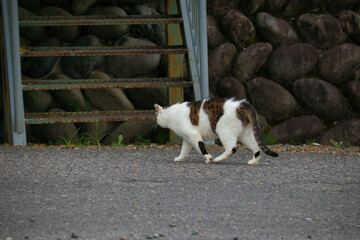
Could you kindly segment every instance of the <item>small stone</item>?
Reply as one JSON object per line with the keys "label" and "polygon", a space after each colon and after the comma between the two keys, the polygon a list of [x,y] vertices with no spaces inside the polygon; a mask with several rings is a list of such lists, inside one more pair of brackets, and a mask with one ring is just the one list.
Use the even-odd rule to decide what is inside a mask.
{"label": "small stone", "polygon": [[176,224],[172,223],[171,223],[170,222],[169,227],[173,227],[171,228],[176,227]]}
{"label": "small stone", "polygon": [[71,234],[71,238],[77,239],[78,237],[78,235],[73,232]]}

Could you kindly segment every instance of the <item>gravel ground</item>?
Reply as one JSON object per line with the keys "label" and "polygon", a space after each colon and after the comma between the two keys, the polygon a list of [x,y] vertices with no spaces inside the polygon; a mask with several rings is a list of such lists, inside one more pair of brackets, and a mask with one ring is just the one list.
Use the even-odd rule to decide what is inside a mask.
{"label": "gravel ground", "polygon": [[[99,149],[95,148],[73,149],[38,145],[24,148],[18,147],[0,146],[0,239],[230,239],[360,239],[360,159],[359,148],[353,147],[344,149],[319,146],[302,146],[276,145],[271,148],[280,152],[280,158],[263,157],[258,166],[250,166],[245,163],[251,158],[251,152],[238,150],[233,157],[221,164],[204,164],[202,157],[193,152],[185,162],[176,163],[171,160],[179,153],[179,145],[150,145],[144,148],[131,145],[120,148],[107,147]],[[219,155],[220,147],[210,146],[210,153],[214,156]]]}

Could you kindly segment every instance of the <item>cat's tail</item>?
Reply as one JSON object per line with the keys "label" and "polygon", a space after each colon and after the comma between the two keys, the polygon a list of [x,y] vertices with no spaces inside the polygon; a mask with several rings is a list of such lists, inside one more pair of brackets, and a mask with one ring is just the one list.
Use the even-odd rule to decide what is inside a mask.
{"label": "cat's tail", "polygon": [[278,153],[273,151],[269,149],[263,141],[257,119],[257,116],[255,108],[249,103],[247,101],[243,101],[245,102],[242,102],[241,107],[246,108],[244,109],[248,110],[250,121],[251,125],[252,123],[252,128],[254,135],[255,139],[257,142],[260,149],[265,153],[273,157],[278,157],[279,155]]}

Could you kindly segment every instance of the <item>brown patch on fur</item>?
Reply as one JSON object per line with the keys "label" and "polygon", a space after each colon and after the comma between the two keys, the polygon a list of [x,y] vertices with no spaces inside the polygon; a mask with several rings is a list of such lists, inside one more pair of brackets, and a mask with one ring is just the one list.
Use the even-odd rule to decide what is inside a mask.
{"label": "brown patch on fur", "polygon": [[237,114],[237,118],[243,122],[243,126],[246,126],[249,122],[250,124],[250,114],[248,109],[244,108],[241,105],[238,109],[237,107],[236,114]]}
{"label": "brown patch on fur", "polygon": [[199,124],[199,117],[200,109],[202,102],[200,101],[196,101],[198,102],[190,102],[186,105],[189,107],[190,107],[190,119],[192,124],[196,126]]}
{"label": "brown patch on fur", "polygon": [[[251,105],[247,102],[242,102],[237,110],[237,115],[240,120],[244,122],[244,125],[247,125],[247,123],[250,123],[254,126],[252,126],[255,138],[256,139],[261,138],[260,130],[258,126],[256,113],[255,110],[252,105]],[[245,115],[244,119],[240,118],[239,115]]]}
{"label": "brown patch on fur", "polygon": [[218,98],[213,98],[215,99],[211,99],[204,102],[203,107],[204,111],[208,116],[212,130],[215,132],[216,126],[220,118],[224,113],[224,109],[223,109],[226,99]]}

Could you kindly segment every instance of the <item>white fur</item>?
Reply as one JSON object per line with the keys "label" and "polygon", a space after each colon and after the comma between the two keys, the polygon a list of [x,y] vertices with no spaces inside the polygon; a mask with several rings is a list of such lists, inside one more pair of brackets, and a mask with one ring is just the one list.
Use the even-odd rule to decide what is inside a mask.
{"label": "white fur", "polygon": [[[244,143],[254,153],[260,151],[260,150],[254,136],[251,124],[244,126],[241,120],[237,119],[236,110],[243,100],[238,100],[230,99],[225,102],[224,107],[224,113],[217,123],[214,133],[211,127],[209,118],[201,106],[199,116],[199,124],[196,126],[192,125],[190,118],[190,109],[187,105],[187,103],[179,103],[164,109],[157,105],[155,105],[157,112],[157,123],[162,127],[169,128],[183,139],[182,149],[180,155],[173,160],[176,161],[183,161],[190,152],[193,147],[201,154],[201,151],[198,145],[199,141],[221,138],[220,139],[225,149],[224,153],[217,157],[213,160],[211,154],[205,154],[206,163],[215,162],[222,162],[232,155],[238,141]],[[253,165],[258,163],[260,159],[259,157],[254,157],[247,163]]]}

